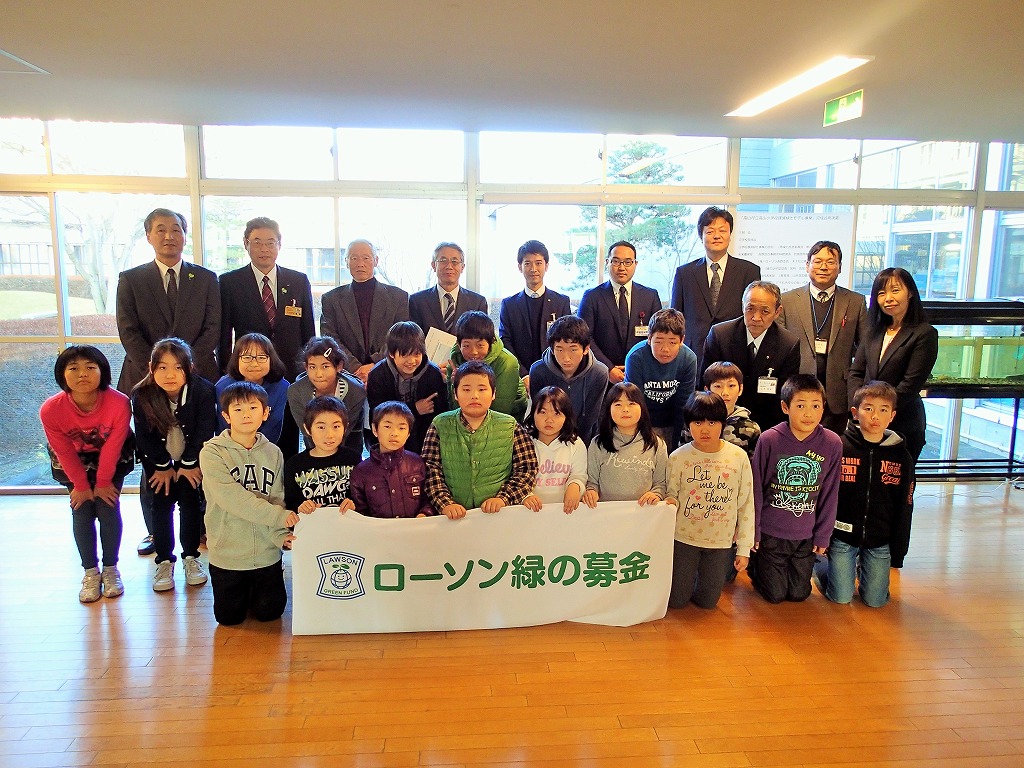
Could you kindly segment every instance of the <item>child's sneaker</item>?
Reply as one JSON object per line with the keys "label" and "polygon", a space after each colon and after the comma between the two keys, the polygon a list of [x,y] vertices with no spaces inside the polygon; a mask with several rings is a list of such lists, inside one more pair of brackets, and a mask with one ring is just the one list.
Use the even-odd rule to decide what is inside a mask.
{"label": "child's sneaker", "polygon": [[101,586],[101,577],[98,568],[91,568],[85,570],[79,595],[80,602],[85,603],[94,602],[100,598]]}
{"label": "child's sneaker", "polygon": [[158,592],[170,590],[174,588],[173,572],[174,572],[174,561],[166,560],[157,564],[153,580],[153,590]]}
{"label": "child's sneaker", "polygon": [[105,566],[102,571],[101,578],[103,595],[108,598],[115,598],[121,596],[124,592],[124,587],[118,570],[116,566]]}
{"label": "child's sneaker", "polygon": [[207,573],[205,571],[201,560],[195,557],[189,556],[184,557],[184,568],[186,583],[191,586],[198,586],[206,583],[208,579]]}

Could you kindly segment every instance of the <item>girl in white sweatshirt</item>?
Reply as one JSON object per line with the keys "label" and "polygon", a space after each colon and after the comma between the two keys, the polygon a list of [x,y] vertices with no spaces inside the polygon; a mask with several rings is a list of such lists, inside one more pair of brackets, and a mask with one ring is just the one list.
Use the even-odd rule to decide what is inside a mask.
{"label": "girl in white sweatshirt", "polygon": [[568,394],[559,387],[549,386],[540,390],[534,398],[530,429],[538,459],[539,469],[534,492],[524,500],[523,504],[533,511],[539,511],[543,504],[562,502],[564,512],[569,515],[577,508],[585,489],[587,478],[587,448],[582,440],[576,433],[574,412]]}

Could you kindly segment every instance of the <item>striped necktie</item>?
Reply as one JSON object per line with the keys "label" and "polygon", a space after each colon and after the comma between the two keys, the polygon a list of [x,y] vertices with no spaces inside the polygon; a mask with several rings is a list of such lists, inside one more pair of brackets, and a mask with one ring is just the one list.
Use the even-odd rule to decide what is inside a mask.
{"label": "striped necktie", "polygon": [[167,270],[168,281],[166,294],[172,317],[174,316],[176,308],[176,303],[178,295],[178,288],[175,270],[172,268]]}
{"label": "striped necktie", "polygon": [[447,292],[444,294],[445,306],[443,317],[443,323],[446,332],[451,333],[453,327],[455,315],[455,301],[453,295]]}
{"label": "striped necktie", "polygon": [[263,279],[262,296],[262,302],[272,330],[274,328],[276,319],[276,307],[268,276],[264,275]]}

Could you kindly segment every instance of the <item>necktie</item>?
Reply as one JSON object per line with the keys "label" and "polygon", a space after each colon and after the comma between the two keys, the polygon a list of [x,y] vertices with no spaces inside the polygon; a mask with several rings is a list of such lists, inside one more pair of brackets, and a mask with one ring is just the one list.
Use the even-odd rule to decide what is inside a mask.
{"label": "necktie", "polygon": [[755,343],[751,342],[748,346],[748,352],[749,362],[753,363],[754,359],[756,358],[757,350]]}
{"label": "necktie", "polygon": [[172,318],[175,312],[177,298],[178,296],[178,289],[176,277],[176,271],[173,269],[168,269],[167,299],[171,312]]}
{"label": "necktie", "polygon": [[822,303],[826,302],[828,298],[828,295],[826,291],[820,291],[818,294],[818,301]]}
{"label": "necktie", "polygon": [[444,294],[445,304],[443,319],[446,332],[452,333],[455,315],[455,301],[453,295],[447,292]]}
{"label": "necktie", "polygon": [[276,307],[268,276],[264,275],[263,279],[262,294],[262,302],[272,330],[275,326],[276,314]]}
{"label": "necktie", "polygon": [[717,309],[717,304],[722,284],[719,274],[720,266],[717,262],[713,262],[710,266],[712,272],[712,276],[710,284],[710,294],[712,313]]}
{"label": "necktie", "polygon": [[628,338],[629,314],[629,310],[626,290],[625,286],[620,286],[618,304],[618,319],[620,328],[624,338]]}

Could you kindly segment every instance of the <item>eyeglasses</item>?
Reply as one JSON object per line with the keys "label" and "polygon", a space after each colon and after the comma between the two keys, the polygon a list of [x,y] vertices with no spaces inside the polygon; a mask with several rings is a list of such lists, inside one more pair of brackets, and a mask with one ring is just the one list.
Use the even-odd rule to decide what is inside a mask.
{"label": "eyeglasses", "polygon": [[611,266],[615,267],[619,267],[619,266],[628,268],[632,266],[638,262],[634,259],[617,259],[613,258],[609,262]]}
{"label": "eyeglasses", "polygon": [[268,240],[254,239],[249,241],[249,244],[253,247],[258,249],[262,248],[275,249],[279,247],[279,242],[276,240]]}
{"label": "eyeglasses", "polygon": [[269,356],[264,354],[253,355],[249,354],[244,354],[239,357],[240,362],[249,363],[256,362],[261,363],[265,363],[269,361]]}
{"label": "eyeglasses", "polygon": [[810,263],[812,267],[824,267],[830,269],[836,268],[839,264],[837,260],[832,259],[824,260],[812,259]]}
{"label": "eyeglasses", "polygon": [[462,266],[465,262],[461,259],[436,258],[434,261],[435,264],[441,266],[456,266],[454,267]]}

